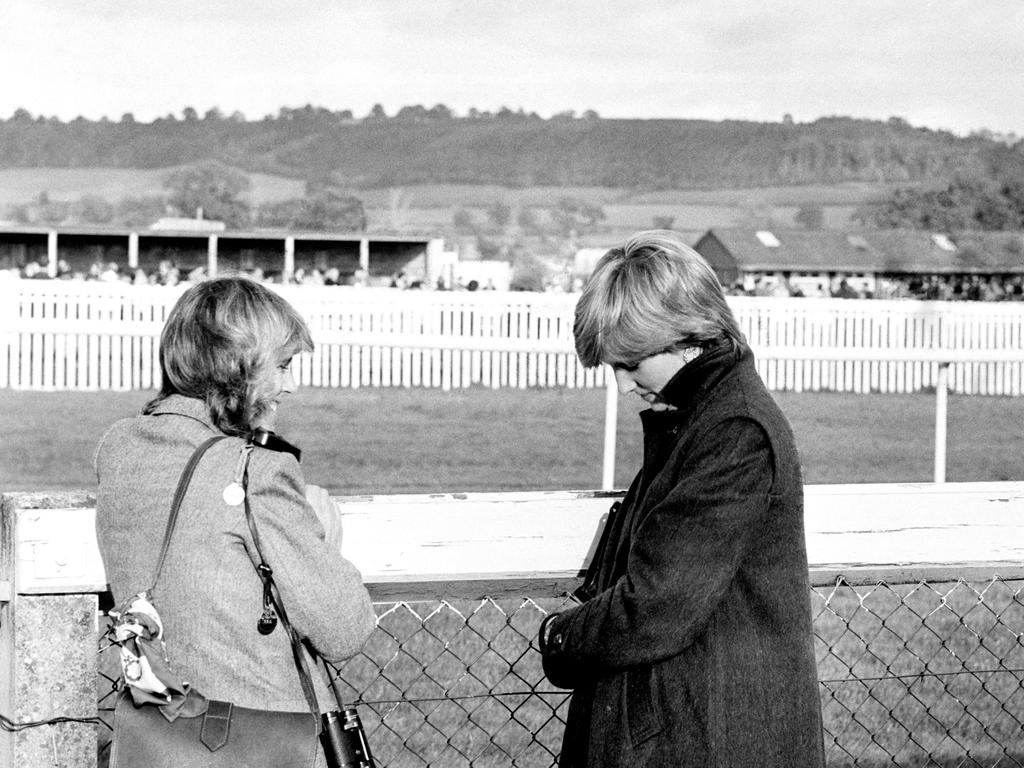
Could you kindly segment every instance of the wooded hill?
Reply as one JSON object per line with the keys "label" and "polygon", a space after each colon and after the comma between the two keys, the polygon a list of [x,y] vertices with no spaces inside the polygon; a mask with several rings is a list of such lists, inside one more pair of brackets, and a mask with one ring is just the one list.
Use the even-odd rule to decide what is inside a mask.
{"label": "wooded hill", "polygon": [[843,182],[926,182],[961,175],[984,178],[1024,178],[1024,141],[1010,143],[982,135],[963,136],[912,126],[900,118],[878,121],[829,116],[810,123],[767,123],[735,121],[603,119],[591,113],[543,118],[509,111],[462,118],[442,109],[403,108],[394,118],[379,114],[355,120],[350,113],[309,107],[281,110],[279,115],[252,122],[212,110],[202,117],[186,108],[183,120],[170,115],[146,124],[126,116],[120,122],[77,119],[66,123],[20,110],[0,124],[0,167],[82,167],[163,168],[213,158],[243,170],[327,181],[354,189],[431,183],[496,184],[507,186],[596,186],[649,189],[701,189]]}

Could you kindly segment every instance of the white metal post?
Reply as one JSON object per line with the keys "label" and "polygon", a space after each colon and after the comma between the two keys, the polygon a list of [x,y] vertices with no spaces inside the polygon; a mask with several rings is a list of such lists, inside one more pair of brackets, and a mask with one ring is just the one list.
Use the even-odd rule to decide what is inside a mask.
{"label": "white metal post", "polygon": [[604,445],[602,481],[602,490],[614,490],[615,457],[616,449],[618,392],[617,383],[611,367],[605,367],[606,387]]}
{"label": "white metal post", "polygon": [[359,240],[359,263],[360,269],[365,270],[368,275],[370,266],[369,259],[370,261],[369,238],[364,237]]}
{"label": "white metal post", "polygon": [[209,277],[216,277],[218,270],[218,237],[215,235],[209,235],[208,240],[207,267]]}
{"label": "white metal post", "polygon": [[948,401],[948,377],[950,361],[940,361],[938,365],[938,374],[936,382],[936,411],[934,465],[934,483],[944,483],[946,478],[947,419]]}
{"label": "white metal post", "polygon": [[47,254],[48,258],[47,269],[47,273],[50,278],[56,278],[58,275],[58,233],[55,229],[48,232],[47,243]]}
{"label": "white metal post", "polygon": [[295,269],[295,240],[294,236],[286,236],[284,242],[284,252],[283,275],[283,279],[286,283],[291,282]]}
{"label": "white metal post", "polygon": [[127,256],[128,260],[128,266],[133,269],[138,269],[139,249],[139,234],[136,232],[130,232],[128,236],[128,252]]}

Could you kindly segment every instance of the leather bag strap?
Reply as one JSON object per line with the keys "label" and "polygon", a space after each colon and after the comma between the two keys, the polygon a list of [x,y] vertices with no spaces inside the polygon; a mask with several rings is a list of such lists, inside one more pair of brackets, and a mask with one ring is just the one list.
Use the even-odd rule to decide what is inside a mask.
{"label": "leather bag strap", "polygon": [[[278,590],[273,578],[271,569],[262,553],[258,531],[247,493],[244,498],[244,510],[246,519],[260,563],[256,570],[265,586],[269,586],[274,607],[289,638],[296,667],[304,695],[312,713],[316,718],[320,718],[320,710],[301,639],[290,623]],[[158,582],[176,524],[180,508],[197,465],[208,449],[221,440],[226,439],[227,435],[217,435],[206,440],[196,448],[182,472],[174,496],[154,574],[148,593],[152,596]],[[243,477],[243,489],[248,487],[248,470],[247,465]]]}
{"label": "leather bag strap", "polygon": [[212,445],[221,440],[226,439],[227,435],[218,435],[209,438],[196,448],[181,474],[172,503],[160,551],[151,584],[147,593],[152,596],[158,582],[176,523],[181,504],[186,493],[195,469],[203,455]]}
{"label": "leather bag strap", "polygon": [[[252,512],[247,491],[244,500],[244,510],[247,523],[260,564],[255,568],[265,588],[269,588],[274,608],[291,644],[293,658],[303,692],[312,713],[319,719],[320,710],[301,638],[291,624],[276,584],[273,579],[273,572],[262,552],[259,534],[255,518]],[[248,489],[248,469],[247,466],[243,476],[243,487]]]}

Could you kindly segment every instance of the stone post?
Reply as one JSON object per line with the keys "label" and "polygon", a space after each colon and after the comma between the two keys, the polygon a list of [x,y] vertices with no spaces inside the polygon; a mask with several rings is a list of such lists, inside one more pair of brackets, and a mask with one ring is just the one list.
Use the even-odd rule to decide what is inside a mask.
{"label": "stone post", "polygon": [[[18,723],[61,717],[93,718],[97,713],[98,600],[95,585],[90,592],[81,582],[80,553],[88,548],[74,542],[69,529],[68,546],[50,547],[33,543],[33,528],[58,526],[77,517],[80,525],[69,526],[73,531],[94,529],[93,497],[82,492],[66,493],[15,493],[0,495],[0,712]],[[0,765],[21,768],[91,768],[97,764],[98,725],[72,722],[30,728],[14,733],[0,731]],[[50,564],[57,564],[57,570],[71,568],[64,575],[54,574]],[[58,513],[52,521],[48,510]]]}

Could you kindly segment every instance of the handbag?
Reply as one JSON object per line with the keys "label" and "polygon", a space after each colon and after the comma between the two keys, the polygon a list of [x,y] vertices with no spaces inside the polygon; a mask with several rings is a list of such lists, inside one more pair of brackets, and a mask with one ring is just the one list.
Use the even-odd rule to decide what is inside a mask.
{"label": "handbag", "polygon": [[122,691],[115,706],[113,739],[110,756],[110,768],[188,768],[200,766],[242,768],[307,768],[314,765],[320,724],[309,712],[286,712],[259,710],[236,706],[229,702],[210,700],[206,713],[195,717],[180,716],[169,723],[158,707],[147,703],[136,707],[128,691]]}
{"label": "handbag", "polygon": [[[244,447],[242,478],[245,517],[260,561],[256,569],[264,588],[264,613],[257,627],[261,634],[269,634],[279,622],[287,633],[309,713],[245,708],[226,701],[208,700],[185,684],[164,686],[154,670],[166,673],[159,653],[152,660],[141,650],[139,639],[123,638],[121,644],[125,686],[116,698],[109,768],[311,768],[316,759],[318,741],[322,743],[330,768],[375,768],[359,719],[353,708],[344,708],[343,718],[336,711],[321,715],[300,638],[289,621],[268,564],[262,555],[258,532],[244,487],[247,483],[248,454],[252,449],[251,441]],[[162,626],[151,601],[162,568],[181,504],[198,462],[209,448],[225,436],[210,437],[194,451],[179,480],[150,589],[129,600],[126,609],[119,612],[118,624],[128,615],[152,629],[154,620],[159,632],[156,638],[162,651]],[[342,706],[334,680],[327,678]],[[140,643],[154,643],[149,634]]]}

